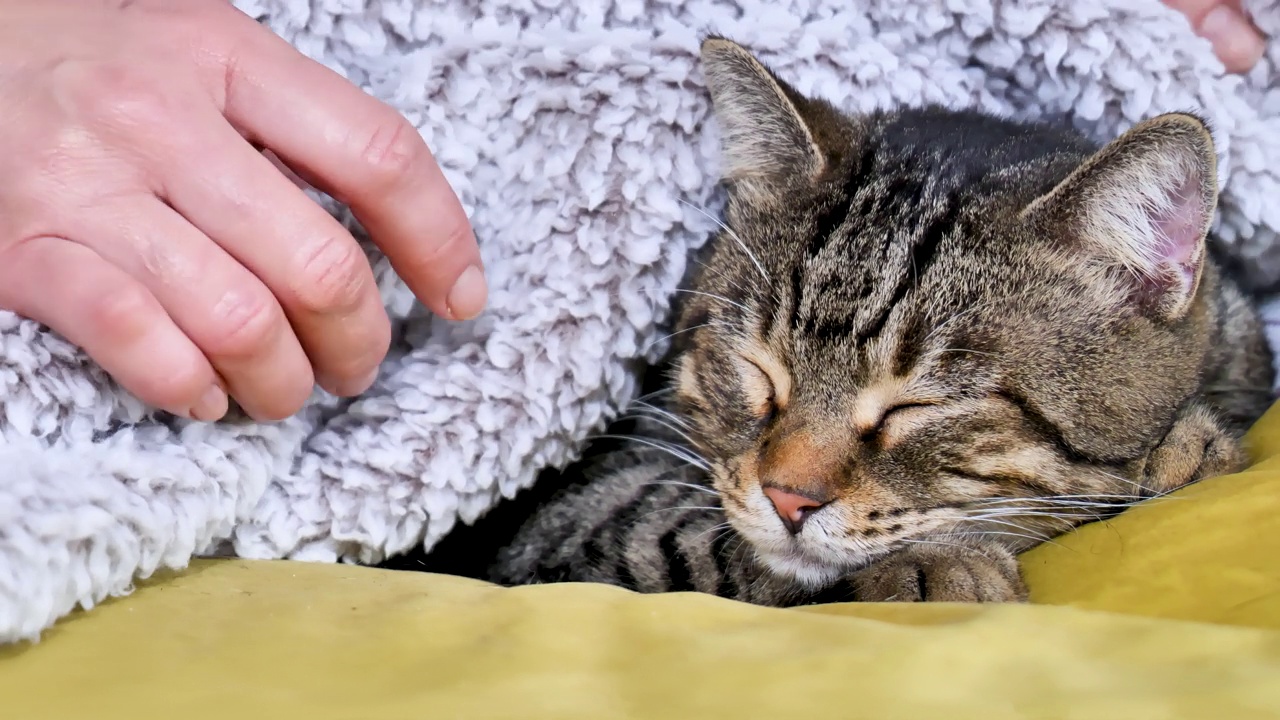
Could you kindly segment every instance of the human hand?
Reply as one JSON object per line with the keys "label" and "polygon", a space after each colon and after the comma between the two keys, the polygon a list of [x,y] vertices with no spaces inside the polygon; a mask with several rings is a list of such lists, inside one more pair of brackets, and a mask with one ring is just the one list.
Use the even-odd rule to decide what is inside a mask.
{"label": "human hand", "polygon": [[226,413],[229,393],[251,416],[263,420],[284,418],[302,407],[317,382],[332,393],[348,396],[367,390],[390,344],[390,330],[371,269],[352,236],[259,151],[265,147],[304,180],[348,204],[412,290],[431,310],[447,318],[469,318],[481,312],[487,295],[478,249],[466,216],[419,134],[400,115],[302,54],[223,0],[0,0],[0,261],[0,306],[46,324],[80,347],[141,400],[179,415],[210,421]]}
{"label": "human hand", "polygon": [[1240,0],[1161,0],[1167,5],[1185,15],[1198,35],[1211,41],[1216,54],[1229,72],[1242,73],[1252,69],[1261,58],[1265,50],[1265,39],[1244,13]]}

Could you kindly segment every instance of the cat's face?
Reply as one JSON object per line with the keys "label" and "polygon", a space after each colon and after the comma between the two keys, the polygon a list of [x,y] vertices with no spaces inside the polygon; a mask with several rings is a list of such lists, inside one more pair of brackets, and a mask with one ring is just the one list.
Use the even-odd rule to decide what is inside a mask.
{"label": "cat's face", "polygon": [[[1138,496],[1143,461],[1198,384],[1213,310],[1205,299],[1215,271],[1204,263],[1204,237],[1216,198],[1212,142],[1200,121],[1176,114],[1141,125],[1098,152],[1070,133],[933,110],[848,118],[821,102],[801,98],[734,43],[713,38],[704,45],[704,62],[722,133],[730,198],[725,231],[711,244],[681,317],[683,348],[675,369],[678,408],[711,472],[729,519],[772,569],[805,582],[823,582],[911,542],[941,542],[970,533],[1035,537],[1055,533],[1114,498]],[[1044,508],[1007,499],[1056,497]]]}

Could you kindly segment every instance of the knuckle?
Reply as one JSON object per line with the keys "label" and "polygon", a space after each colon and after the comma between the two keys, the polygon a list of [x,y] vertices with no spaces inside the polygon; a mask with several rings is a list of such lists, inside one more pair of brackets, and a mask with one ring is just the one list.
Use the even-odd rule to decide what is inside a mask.
{"label": "knuckle", "polygon": [[300,270],[292,290],[297,303],[302,309],[314,313],[328,313],[345,311],[355,308],[364,300],[369,288],[369,274],[367,261],[360,247],[351,239],[338,235],[328,237],[305,250],[300,262]]}
{"label": "knuckle", "polygon": [[442,232],[443,240],[435,244],[420,257],[417,261],[424,273],[438,274],[438,266],[453,258],[471,254],[474,240],[470,226],[463,221],[454,221]]}
{"label": "knuckle", "polygon": [[213,309],[215,327],[204,348],[207,353],[224,359],[241,360],[256,356],[270,349],[286,323],[274,299],[264,294],[233,290],[226,293]]}
{"label": "knuckle", "polygon": [[389,111],[387,118],[380,121],[362,145],[360,160],[371,177],[373,183],[381,187],[392,186],[413,171],[421,160],[425,147],[416,130],[399,114]]}
{"label": "knuckle", "polygon": [[313,381],[309,373],[303,377],[299,377],[296,383],[296,387],[280,387],[269,397],[257,397],[251,414],[258,419],[266,421],[277,421],[285,419],[295,414],[305,406],[312,393]]}
{"label": "knuckle", "polygon": [[[407,270],[414,277],[433,278],[435,283],[446,283],[453,280],[453,273],[461,272],[460,258],[468,258],[475,254],[475,238],[471,235],[471,226],[461,222],[454,222],[439,235],[440,239],[410,261],[411,265]],[[439,292],[448,292],[448,287],[438,287]]]}
{"label": "knuckle", "polygon": [[89,310],[93,315],[93,322],[98,326],[117,343],[127,343],[135,340],[147,332],[152,324],[154,307],[149,293],[140,286],[131,284],[118,287],[101,297]]}
{"label": "knuckle", "polygon": [[149,374],[143,382],[146,386],[135,390],[137,394],[155,405],[174,408],[189,407],[199,400],[202,393],[209,387],[211,379],[205,365],[193,358],[174,367],[164,368],[163,371]]}
{"label": "knuckle", "polygon": [[164,123],[169,114],[170,101],[154,73],[125,63],[79,63],[64,69],[64,76],[68,76],[70,94],[81,114],[91,123],[100,124],[154,127]]}
{"label": "knuckle", "polygon": [[363,336],[358,343],[352,343],[359,348],[348,358],[335,362],[324,368],[324,375],[328,379],[344,383],[360,381],[379,366],[389,350],[391,337],[388,323],[373,323],[376,329],[362,331]]}

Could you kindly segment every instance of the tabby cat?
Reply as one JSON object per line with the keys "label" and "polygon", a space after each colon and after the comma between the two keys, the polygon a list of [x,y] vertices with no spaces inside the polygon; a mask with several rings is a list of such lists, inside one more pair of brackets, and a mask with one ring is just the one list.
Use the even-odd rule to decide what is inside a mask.
{"label": "tabby cat", "polygon": [[1068,528],[1243,464],[1240,434],[1269,406],[1273,363],[1255,308],[1209,254],[1206,236],[1217,200],[1215,147],[1205,123],[1190,114],[1166,114],[1140,124],[1101,149],[1068,129],[932,108],[849,116],[823,100],[803,97],[738,44],[713,36],[702,47],[703,66],[723,140],[724,178],[729,197],[723,231],[709,246],[680,311],[667,407],[649,406],[639,445],[610,454],[584,470],[586,482],[542,505],[488,571],[496,582],[599,581],[647,592],[695,590],[772,606],[831,600],[1011,601],[1025,596],[1014,555]]}

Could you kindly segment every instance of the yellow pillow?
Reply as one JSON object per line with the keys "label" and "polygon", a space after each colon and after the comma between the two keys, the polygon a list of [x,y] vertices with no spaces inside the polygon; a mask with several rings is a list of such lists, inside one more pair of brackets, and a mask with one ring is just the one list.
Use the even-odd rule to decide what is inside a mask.
{"label": "yellow pillow", "polygon": [[1238,719],[1280,717],[1280,447],[1280,410],[1273,409],[1249,435],[1256,464],[1244,473],[1209,481],[1055,540],[1024,556],[1034,606],[848,604],[789,610],[766,609],[695,594],[643,596],[604,586],[555,585],[502,589],[469,580],[353,567],[280,562],[200,561],[185,572],[146,583],[133,595],[63,621],[37,645],[0,649],[0,707],[4,718],[354,718],[734,718],[948,718]]}

